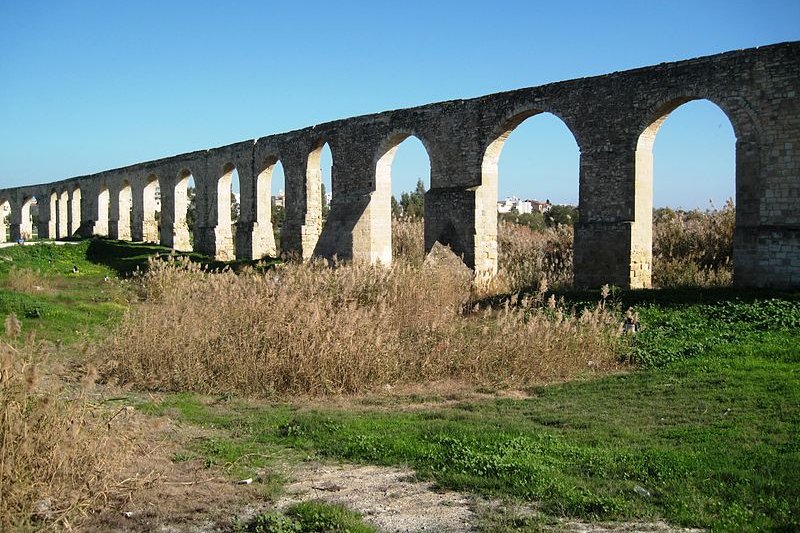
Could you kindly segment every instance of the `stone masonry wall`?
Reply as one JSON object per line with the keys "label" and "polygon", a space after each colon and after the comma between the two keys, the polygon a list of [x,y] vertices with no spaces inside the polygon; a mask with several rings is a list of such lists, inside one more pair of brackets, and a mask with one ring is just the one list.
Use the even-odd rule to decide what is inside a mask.
{"label": "stone masonry wall", "polygon": [[[497,270],[496,207],[498,180],[497,164],[505,139],[523,119],[549,111],[566,123],[580,147],[579,206],[580,218],[575,237],[575,283],[583,287],[611,283],[626,287],[649,287],[652,273],[652,147],[659,127],[671,110],[692,99],[708,99],[727,113],[736,134],[736,226],[734,250],[735,284],[742,286],[800,287],[800,42],[761,47],[462,100],[456,100],[334,121],[309,128],[40,185],[0,189],[0,202],[11,205],[10,238],[30,233],[29,201],[35,196],[40,205],[39,235],[49,238],[103,233],[121,239],[156,240],[182,250],[191,246],[186,219],[188,175],[196,184],[196,216],[193,239],[195,249],[221,259],[256,258],[277,252],[270,219],[269,194],[272,168],[280,160],[285,172],[286,216],[281,235],[281,252],[303,258],[318,256],[385,264],[391,262],[390,171],[395,147],[411,134],[422,140],[431,161],[431,187],[425,198],[425,244],[427,252],[438,241],[448,245],[480,276],[492,276]],[[321,215],[319,153],[326,142],[333,153],[332,206],[324,226]],[[227,192],[232,168],[238,171],[241,190],[240,222],[231,229]],[[160,234],[155,218],[152,191],[157,181],[161,194]]]}

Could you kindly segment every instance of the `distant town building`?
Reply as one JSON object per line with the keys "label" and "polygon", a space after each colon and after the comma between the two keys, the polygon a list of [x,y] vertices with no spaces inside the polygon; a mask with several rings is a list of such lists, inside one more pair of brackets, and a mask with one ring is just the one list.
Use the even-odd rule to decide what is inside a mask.
{"label": "distant town building", "polygon": [[277,195],[273,196],[272,197],[272,203],[273,207],[278,207],[285,208],[285,196],[283,190],[279,191]]}

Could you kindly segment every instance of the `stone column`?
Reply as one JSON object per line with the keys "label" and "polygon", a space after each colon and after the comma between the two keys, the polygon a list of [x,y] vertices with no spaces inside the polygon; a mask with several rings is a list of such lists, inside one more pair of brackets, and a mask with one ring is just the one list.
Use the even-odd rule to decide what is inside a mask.
{"label": "stone column", "polygon": [[65,238],[70,236],[69,226],[68,205],[69,204],[68,197],[68,192],[65,190],[57,194],[58,201],[57,210],[58,215],[57,218],[57,238]]}
{"label": "stone column", "polygon": [[[584,148],[580,162],[580,215],[578,224],[575,229],[574,262],[575,284],[580,287],[597,288],[606,283],[626,288],[650,287],[651,258],[652,212],[644,213],[648,201],[652,209],[652,177],[643,172],[648,162],[648,156],[631,148],[630,143],[620,141],[600,148]],[[640,173],[636,175],[637,165]],[[649,179],[649,185],[644,182]]]}
{"label": "stone column", "polygon": [[108,236],[113,239],[120,239],[120,190],[114,186],[110,186],[108,190],[109,192],[109,207],[108,230]]}
{"label": "stone column", "polygon": [[[310,258],[319,236],[319,228],[321,224],[321,202],[317,209],[318,213],[316,222],[313,216],[308,218],[306,213],[307,201],[307,177],[308,155],[302,152],[294,152],[290,154],[285,154],[282,160],[285,178],[285,219],[281,231],[281,255],[295,256],[299,258]],[[320,186],[320,176],[317,174],[317,191]]]}
{"label": "stone column", "polygon": [[160,244],[175,249],[176,204],[175,193],[175,185],[174,178],[168,176],[162,178],[160,184]]}
{"label": "stone column", "polygon": [[235,253],[236,259],[245,260],[259,259],[261,256],[253,247],[253,231],[257,224],[255,217],[255,203],[256,199],[255,190],[255,181],[251,165],[244,165],[237,167],[240,191],[239,218],[236,224]]}
{"label": "stone column", "polygon": [[[264,256],[277,257],[278,253],[272,222],[272,199],[271,195],[272,185],[272,176],[276,162],[272,163],[269,167],[257,175],[254,180],[254,184],[249,191],[254,193],[252,202],[248,202],[248,208],[255,215],[252,230],[252,255],[255,260]],[[242,200],[242,212],[246,201]]]}
{"label": "stone column", "polygon": [[36,197],[41,199],[38,205],[38,235],[39,239],[52,239],[56,238],[56,203],[51,194],[46,193]]}
{"label": "stone column", "polygon": [[117,239],[128,241],[132,240],[131,231],[131,218],[132,190],[131,185],[125,182],[116,197],[117,211]]}
{"label": "stone column", "polygon": [[79,232],[81,224],[81,215],[82,211],[81,204],[81,191],[79,187],[74,187],[70,194],[69,225],[70,230],[70,235],[74,235]]}
{"label": "stone column", "polygon": [[132,207],[131,220],[131,240],[137,242],[143,241],[144,229],[143,231],[144,219],[144,182],[140,179],[134,179],[131,184],[131,203]]}
{"label": "stone column", "polygon": [[194,234],[195,244],[195,250],[221,261],[230,261],[234,259],[233,240],[230,219],[230,175],[221,177],[211,174],[202,176],[194,174],[197,194],[195,199],[196,215]]}
{"label": "stone column", "polygon": [[[10,218],[10,209],[11,203],[4,199],[0,199],[0,243],[7,242],[7,233],[9,230],[7,217]],[[9,212],[7,215],[3,210],[5,205],[9,205]]]}

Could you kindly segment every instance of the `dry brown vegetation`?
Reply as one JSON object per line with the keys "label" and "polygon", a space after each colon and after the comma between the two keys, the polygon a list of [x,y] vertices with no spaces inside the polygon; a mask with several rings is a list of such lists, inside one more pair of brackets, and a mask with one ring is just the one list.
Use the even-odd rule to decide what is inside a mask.
{"label": "dry brown vegetation", "polygon": [[732,279],[732,261],[733,235],[735,223],[735,209],[732,200],[728,200],[723,208],[706,210],[678,211],[666,208],[656,210],[654,214],[653,235],[653,284],[657,287],[694,286],[706,287],[731,285]]}
{"label": "dry brown vegetation", "polygon": [[28,268],[21,268],[11,267],[6,280],[6,285],[8,289],[12,291],[32,294],[41,293],[49,294],[55,292],[53,284],[53,280],[43,275],[38,271]]}
{"label": "dry brown vegetation", "polygon": [[73,518],[104,504],[111,493],[120,488],[115,478],[122,457],[128,452],[130,441],[118,431],[112,431],[108,419],[98,407],[89,401],[88,395],[93,387],[97,372],[92,366],[74,387],[65,386],[63,371],[51,362],[48,345],[35,342],[33,335],[28,335],[24,341],[18,340],[21,327],[15,316],[11,315],[5,320],[6,340],[0,342],[0,480],[0,531],[34,529],[57,525],[68,529]]}
{"label": "dry brown vegetation", "polygon": [[454,256],[449,260],[429,260],[418,266],[399,258],[391,268],[346,264],[332,269],[321,263],[284,265],[267,273],[209,273],[187,262],[154,263],[138,282],[147,302],[134,308],[102,349],[110,358],[109,373],[125,383],[163,391],[236,392],[259,396],[295,394],[318,395],[365,392],[388,385],[429,382],[450,377],[478,384],[521,386],[614,366],[620,316],[601,305],[579,314],[545,297],[545,292],[495,311],[471,304],[471,274]]}

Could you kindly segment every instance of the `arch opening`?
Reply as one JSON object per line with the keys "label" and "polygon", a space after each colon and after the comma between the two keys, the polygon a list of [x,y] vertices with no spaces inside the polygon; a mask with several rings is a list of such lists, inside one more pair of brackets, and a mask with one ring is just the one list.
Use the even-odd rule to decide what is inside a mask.
{"label": "arch opening", "polygon": [[[482,167],[482,185],[477,189],[476,236],[476,271],[490,277],[499,271],[499,281],[510,291],[537,285],[543,278],[552,286],[572,285],[573,229],[579,215],[578,208],[580,149],[573,133],[562,119],[552,113],[532,110],[518,114],[507,120],[485,151]],[[488,258],[483,266],[477,263],[481,257]]]}
{"label": "arch opening", "polygon": [[321,140],[309,154],[307,160],[305,191],[305,209],[304,224],[301,230],[301,241],[300,245],[303,259],[310,258],[315,249],[324,226],[328,220],[330,211],[335,202],[336,188],[335,178],[333,173],[334,163],[333,155],[329,144]]}
{"label": "arch opening", "polygon": [[71,193],[69,211],[69,231],[70,235],[74,235],[79,231],[81,224],[81,207],[82,203],[81,196],[81,191],[80,187],[76,186]]}
{"label": "arch opening", "polygon": [[36,220],[37,222],[38,204],[36,196],[31,196],[24,198],[21,209],[20,230],[19,238],[26,240],[34,239],[36,236],[34,229]]}
{"label": "arch opening", "polygon": [[121,185],[117,199],[117,207],[118,211],[116,224],[117,226],[115,237],[120,240],[125,240],[130,241],[132,237],[131,217],[133,206],[132,186],[128,180],[124,180]]}
{"label": "arch opening", "polygon": [[94,235],[108,236],[109,232],[110,195],[109,187],[103,184],[97,198],[97,216],[94,231]]}
{"label": "arch opening", "polygon": [[147,177],[143,192],[142,235],[142,240],[146,242],[159,242],[160,236],[161,193],[159,180],[156,175],[152,174]]}
{"label": "arch opening", "polygon": [[395,258],[401,257],[416,264],[425,258],[424,228],[425,196],[430,186],[431,162],[427,151],[421,140],[413,134],[401,133],[390,138],[387,143],[387,150],[379,157],[376,167],[376,176],[373,207],[376,220],[372,227],[376,234],[376,260],[388,265]]}
{"label": "arch opening", "polygon": [[635,169],[635,195],[632,272],[641,272],[640,279],[635,280],[639,285],[660,287],[696,285],[704,286],[727,285],[733,282],[733,235],[736,224],[737,171],[736,166],[736,134],[733,122],[723,109],[711,100],[699,98],[679,98],[665,105],[637,139]]}
{"label": "arch opening", "polygon": [[58,208],[59,204],[58,199],[58,194],[55,189],[52,189],[48,196],[48,206],[49,218],[47,226],[47,234],[50,239],[58,239],[58,221],[59,217]]}
{"label": "arch opening", "polygon": [[58,193],[57,218],[57,237],[60,239],[67,238],[71,235],[69,225],[69,192],[65,189]]}
{"label": "arch opening", "polygon": [[261,166],[261,170],[256,178],[256,193],[255,218],[256,225],[253,232],[253,257],[261,257],[265,256],[276,257],[280,254],[281,232],[285,218],[285,178],[283,166],[279,159],[273,156],[266,159]]}
{"label": "arch opening", "polygon": [[181,251],[192,251],[194,243],[194,229],[196,225],[196,186],[194,178],[189,169],[184,169],[179,172],[174,189],[174,224],[172,237],[173,241],[171,245],[174,249]]}
{"label": "arch opening", "polygon": [[[233,163],[228,163],[222,168],[222,173],[217,182],[217,218],[214,236],[215,242],[216,257],[221,260],[233,260],[235,256],[235,245],[236,223],[238,219],[238,207],[237,198],[239,186],[238,171]],[[237,190],[234,194],[234,184]]]}

